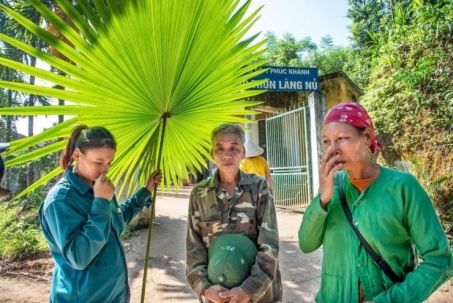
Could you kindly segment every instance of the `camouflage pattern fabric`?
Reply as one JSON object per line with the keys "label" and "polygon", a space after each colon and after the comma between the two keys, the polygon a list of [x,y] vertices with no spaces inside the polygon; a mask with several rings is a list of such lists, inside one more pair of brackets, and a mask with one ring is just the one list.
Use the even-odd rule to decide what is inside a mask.
{"label": "camouflage pattern fabric", "polygon": [[282,302],[282,289],[280,273],[278,266],[279,241],[275,208],[272,194],[270,192],[267,181],[262,177],[240,171],[240,178],[234,192],[231,196],[219,185],[218,170],[212,178],[203,181],[195,186],[191,193],[189,204],[186,246],[186,278],[201,302],[204,291],[212,285],[207,278],[207,272],[208,256],[207,249],[215,238],[222,233],[241,233],[246,235],[257,245],[258,253],[250,275],[240,287],[251,297],[252,302]]}

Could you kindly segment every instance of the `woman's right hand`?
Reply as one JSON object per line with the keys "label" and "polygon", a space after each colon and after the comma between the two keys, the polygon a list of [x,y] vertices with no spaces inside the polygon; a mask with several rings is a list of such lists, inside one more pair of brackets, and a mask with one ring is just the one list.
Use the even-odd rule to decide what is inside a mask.
{"label": "woman's right hand", "polygon": [[102,198],[109,201],[112,199],[115,193],[115,188],[113,184],[110,179],[106,177],[106,174],[101,174],[96,180],[94,186],[93,185],[94,196],[97,198]]}
{"label": "woman's right hand", "polygon": [[334,190],[334,177],[335,173],[341,169],[342,165],[341,163],[335,165],[335,161],[339,158],[339,154],[335,154],[331,145],[326,150],[322,160],[320,169],[319,173],[320,193],[320,201],[322,209],[326,209],[328,204],[333,196]]}

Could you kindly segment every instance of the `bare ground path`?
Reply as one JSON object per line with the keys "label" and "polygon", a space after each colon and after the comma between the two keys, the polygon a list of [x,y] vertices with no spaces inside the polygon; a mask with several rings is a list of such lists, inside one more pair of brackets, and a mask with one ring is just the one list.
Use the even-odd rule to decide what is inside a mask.
{"label": "bare ground path", "polygon": [[[158,197],[156,207],[156,213],[146,286],[145,302],[178,302],[197,303],[196,297],[185,280],[185,245],[187,209],[188,200],[180,198]],[[282,274],[285,303],[314,302],[314,298],[319,286],[322,255],[322,249],[310,254],[304,254],[298,249],[297,233],[303,214],[277,210],[280,239],[280,267]],[[38,303],[47,302],[49,293],[52,259],[47,256],[40,259],[24,262],[15,265],[0,263],[0,302],[29,303]],[[132,294],[131,303],[140,302],[142,285],[144,260],[147,238],[147,230],[139,230],[136,236],[124,241],[128,262],[130,283]],[[436,291],[427,302],[432,303],[453,303],[453,278]]]}

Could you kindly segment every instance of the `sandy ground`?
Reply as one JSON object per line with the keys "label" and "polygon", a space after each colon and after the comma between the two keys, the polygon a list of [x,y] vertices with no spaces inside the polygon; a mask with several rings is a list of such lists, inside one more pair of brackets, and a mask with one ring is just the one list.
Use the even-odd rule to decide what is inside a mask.
{"label": "sandy ground", "polygon": [[[193,303],[197,302],[196,298],[191,289],[185,281],[185,235],[188,199],[165,197],[158,197],[156,207],[156,217],[152,235],[152,241],[146,285],[145,302],[184,302]],[[308,302],[314,302],[314,298],[319,287],[322,250],[320,249],[310,254],[303,254],[298,247],[297,233],[303,214],[281,210],[277,212],[280,237],[280,266],[282,274],[285,303]],[[53,260],[45,258],[34,262],[45,274],[37,275],[30,274],[26,275],[16,273],[21,271],[6,270],[2,268],[0,276],[0,302],[31,303],[47,302],[50,284],[50,270]],[[148,234],[148,230],[140,230],[137,234],[124,242],[128,261],[130,283],[132,294],[131,303],[140,302],[142,292],[144,259]],[[453,278],[440,288],[425,302],[434,303],[453,303]]]}

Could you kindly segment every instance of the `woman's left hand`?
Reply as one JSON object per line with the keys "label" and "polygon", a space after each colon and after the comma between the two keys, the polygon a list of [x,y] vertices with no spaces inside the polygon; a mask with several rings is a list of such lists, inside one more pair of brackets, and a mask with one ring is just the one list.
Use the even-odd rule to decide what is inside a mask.
{"label": "woman's left hand", "polygon": [[155,187],[155,184],[160,184],[162,179],[162,174],[160,169],[156,169],[158,170],[153,171],[149,177],[145,185],[145,189],[146,188],[151,192],[153,192]]}

